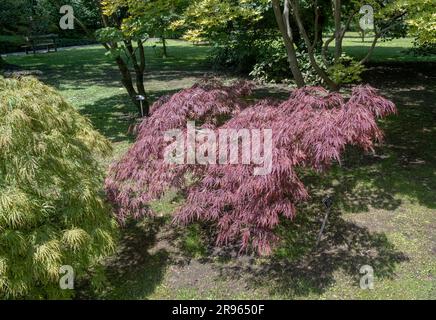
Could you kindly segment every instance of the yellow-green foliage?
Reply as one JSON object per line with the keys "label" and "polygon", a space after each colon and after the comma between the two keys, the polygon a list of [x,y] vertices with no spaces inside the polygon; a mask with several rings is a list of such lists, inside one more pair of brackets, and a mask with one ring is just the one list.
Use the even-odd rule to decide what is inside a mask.
{"label": "yellow-green foliage", "polygon": [[398,0],[393,2],[384,10],[395,10],[407,12],[406,18],[406,22],[409,28],[409,34],[415,37],[417,44],[422,45],[436,45],[436,23],[435,0]]}
{"label": "yellow-green foliage", "polygon": [[356,83],[361,81],[361,75],[365,70],[365,66],[359,62],[354,60],[353,58],[343,54],[340,58],[339,62],[327,69],[328,73],[333,81],[338,84],[349,84]]}
{"label": "yellow-green foliage", "polygon": [[74,269],[77,279],[88,269],[97,265],[100,259],[113,251],[116,225],[101,195],[103,174],[95,155],[102,156],[109,154],[111,149],[107,140],[93,129],[89,122],[62,99],[56,91],[42,84],[34,78],[14,79],[4,79],[0,77],[0,298],[46,298],[69,297],[73,291],[60,289],[59,284],[60,275],[59,270],[62,265],[71,265]]}
{"label": "yellow-green foliage", "polygon": [[249,0],[202,0],[198,1],[192,1],[186,10],[182,18],[174,21],[171,26],[174,31],[183,27],[187,30],[184,36],[185,41],[200,42],[213,37],[219,37],[219,34],[228,32],[228,24],[233,21],[238,21],[246,24],[260,20],[265,7],[268,6],[268,0],[259,0],[255,1]]}

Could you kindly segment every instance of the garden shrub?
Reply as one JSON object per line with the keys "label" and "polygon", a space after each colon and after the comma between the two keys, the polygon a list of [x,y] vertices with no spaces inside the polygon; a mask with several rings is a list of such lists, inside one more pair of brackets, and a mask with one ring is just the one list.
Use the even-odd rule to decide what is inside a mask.
{"label": "garden shrub", "polygon": [[331,78],[334,82],[341,85],[344,84],[351,84],[356,83],[361,81],[361,75],[365,70],[365,66],[358,61],[344,54],[343,53],[339,60],[339,63],[333,65],[329,67],[327,71]]}
{"label": "garden shrub", "polygon": [[116,224],[102,195],[103,172],[96,157],[108,155],[112,149],[105,138],[94,130],[88,120],[82,116],[72,107],[54,90],[42,84],[34,78],[8,79],[0,78],[0,298],[67,298],[73,295],[74,290],[61,290],[59,285],[61,265],[71,265],[77,278],[92,268],[98,266],[101,259],[114,250],[115,244]]}
{"label": "garden shrub", "polygon": [[276,39],[271,40],[256,41],[256,47],[258,51],[257,61],[252,68],[250,75],[257,81],[264,83],[268,83],[289,82],[292,77],[290,70],[285,48],[282,40]]}
{"label": "garden shrub", "polygon": [[209,63],[214,66],[215,69],[220,70],[225,70],[233,72],[238,74],[245,75],[249,74],[253,67],[256,62],[256,52],[255,48],[251,45],[240,42],[229,42],[225,46],[215,45],[211,51],[209,58]]}
{"label": "garden shrub", "polygon": [[[322,79],[315,71],[312,66],[310,62],[309,57],[306,51],[301,49],[297,50],[296,54],[300,69],[304,80],[307,85],[311,86],[322,85],[323,83]],[[325,65],[320,54],[315,53],[315,59],[320,67],[326,69]]]}
{"label": "garden shrub", "polygon": [[[291,83],[292,77],[286,52],[283,42],[280,38],[275,40],[257,41],[255,45],[258,51],[256,62],[252,68],[250,75],[257,81],[264,83]],[[338,63],[327,68],[322,58],[320,53],[315,53],[315,60],[320,67],[327,70],[327,72],[335,83],[342,84],[351,84],[361,82],[361,75],[365,69],[363,65],[347,55],[343,54]],[[321,78],[312,67],[306,50],[303,48],[297,48],[296,54],[300,69],[304,80],[307,85],[320,85],[324,84]],[[332,58],[328,57],[330,63],[332,63]]]}
{"label": "garden shrub", "polygon": [[[321,172],[328,170],[332,163],[340,161],[340,157],[346,145],[355,145],[371,151],[375,142],[383,137],[376,123],[377,118],[384,117],[396,111],[394,104],[380,96],[375,89],[368,86],[358,86],[353,89],[350,98],[345,98],[339,93],[330,93],[319,87],[307,87],[295,90],[286,101],[278,102],[263,100],[252,105],[245,98],[250,93],[251,87],[244,83],[227,86],[205,83],[179,92],[170,97],[162,98],[153,105],[150,118],[144,120],[140,126],[136,142],[122,159],[112,167],[106,182],[106,188],[109,199],[115,206],[118,218],[121,222],[132,216],[137,218],[153,214],[149,205],[151,201],[158,199],[171,187],[181,188],[186,196],[186,201],[175,214],[174,222],[186,225],[199,221],[207,222],[215,226],[217,245],[239,243],[241,250],[255,249],[260,253],[269,253],[278,239],[274,231],[282,218],[293,219],[296,214],[296,205],[308,199],[309,193],[297,173],[305,169]],[[164,136],[164,131],[176,129],[186,131],[186,124],[188,120],[197,122],[199,128],[213,130],[219,136],[219,129],[272,129],[272,172],[265,175],[253,175],[256,165],[252,163],[220,165],[172,164],[165,160],[165,151],[170,142]]]}
{"label": "garden shrub", "polygon": [[[272,39],[274,40],[257,41],[256,46],[258,51],[258,55],[256,59],[256,63],[252,68],[250,75],[257,81],[264,83],[288,83],[292,82],[293,78],[289,65],[285,47],[282,39]],[[312,67],[307,53],[303,47],[301,48],[296,48],[296,54],[300,69],[304,80],[307,85],[317,85],[322,84],[322,80]],[[315,58],[319,66],[325,69],[325,65],[320,54],[315,54]]]}

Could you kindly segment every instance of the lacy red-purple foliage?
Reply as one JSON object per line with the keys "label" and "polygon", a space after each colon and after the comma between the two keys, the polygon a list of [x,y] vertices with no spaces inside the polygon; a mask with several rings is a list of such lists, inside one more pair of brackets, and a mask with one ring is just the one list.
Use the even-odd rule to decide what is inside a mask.
{"label": "lacy red-purple foliage", "polygon": [[[183,188],[187,195],[186,203],[175,214],[174,222],[188,224],[194,221],[208,221],[216,224],[218,245],[239,241],[242,250],[252,247],[264,254],[269,253],[273,244],[279,239],[273,234],[281,216],[291,219],[296,215],[295,204],[308,199],[308,192],[296,173],[296,168],[311,168],[321,172],[328,169],[334,161],[340,161],[340,155],[346,145],[357,145],[368,151],[372,149],[374,142],[383,138],[375,120],[396,112],[394,104],[379,95],[376,90],[368,86],[357,86],[352,91],[351,97],[345,99],[338,93],[330,93],[319,87],[307,87],[293,91],[288,100],[280,103],[266,100],[250,105],[244,97],[250,94],[251,86],[245,83],[239,83],[228,87],[218,83],[194,86],[158,101],[153,105],[150,117],[141,123],[136,142],[124,157],[112,167],[106,183],[106,191],[117,212],[118,218],[122,221],[131,216],[138,218],[152,213],[149,208],[150,201],[157,199],[170,187]],[[171,143],[164,140],[164,131],[171,129],[185,130],[188,119],[193,120],[202,128],[221,129],[272,129],[273,138],[272,155],[272,173],[267,175],[253,175],[254,165],[235,164],[231,165],[186,165],[169,164],[164,161],[164,149]],[[189,172],[190,179],[185,179]]]}

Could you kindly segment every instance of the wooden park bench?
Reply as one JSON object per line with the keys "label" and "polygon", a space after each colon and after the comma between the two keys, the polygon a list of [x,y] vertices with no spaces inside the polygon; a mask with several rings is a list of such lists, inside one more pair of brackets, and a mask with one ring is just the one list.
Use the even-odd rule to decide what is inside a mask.
{"label": "wooden park bench", "polygon": [[192,42],[194,46],[208,46],[212,44],[208,41],[195,41],[193,42]]}
{"label": "wooden park bench", "polygon": [[47,35],[29,36],[25,38],[26,40],[26,44],[22,46],[25,50],[26,54],[28,54],[30,50],[32,50],[34,55],[38,49],[39,48],[46,48],[47,52],[50,52],[50,49],[53,49],[56,53],[57,51],[57,46],[56,41],[58,37],[58,35],[54,34],[49,34]]}

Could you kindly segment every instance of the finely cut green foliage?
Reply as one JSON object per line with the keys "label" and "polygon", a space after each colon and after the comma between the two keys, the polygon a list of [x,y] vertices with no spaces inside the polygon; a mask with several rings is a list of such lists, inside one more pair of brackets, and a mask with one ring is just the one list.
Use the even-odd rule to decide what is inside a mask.
{"label": "finely cut green foliage", "polygon": [[76,278],[84,275],[89,268],[98,267],[99,260],[114,250],[115,244],[116,225],[101,194],[103,173],[94,155],[105,156],[111,152],[110,144],[104,137],[94,130],[88,121],[63,100],[61,96],[52,89],[32,78],[14,79],[4,79],[0,77],[0,298],[66,298],[72,296],[74,290],[60,290],[59,280],[62,275],[59,270],[62,265],[72,265]]}

